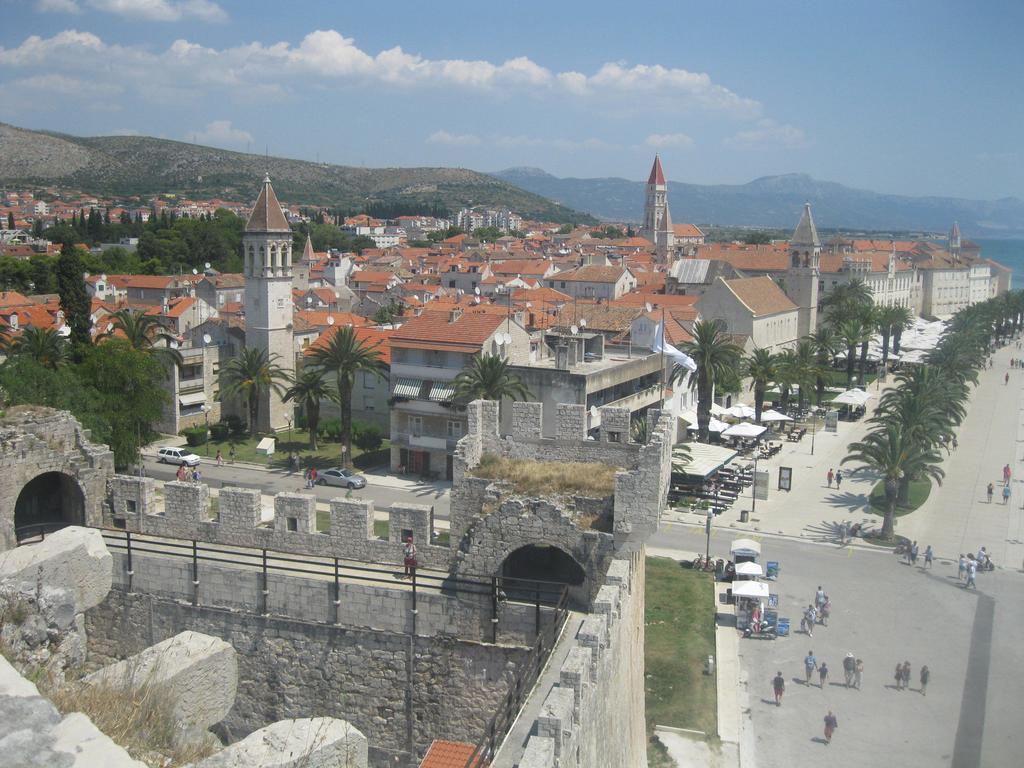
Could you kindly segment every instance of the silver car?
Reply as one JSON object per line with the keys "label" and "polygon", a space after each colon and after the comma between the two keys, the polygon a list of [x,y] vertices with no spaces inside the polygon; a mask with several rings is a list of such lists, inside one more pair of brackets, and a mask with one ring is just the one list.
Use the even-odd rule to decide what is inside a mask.
{"label": "silver car", "polygon": [[367,485],[365,477],[346,468],[332,468],[318,472],[317,484],[355,489],[363,488]]}

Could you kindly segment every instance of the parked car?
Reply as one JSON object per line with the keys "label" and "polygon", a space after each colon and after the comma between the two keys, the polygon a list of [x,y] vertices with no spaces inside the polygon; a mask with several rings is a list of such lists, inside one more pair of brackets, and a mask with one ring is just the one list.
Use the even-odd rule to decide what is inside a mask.
{"label": "parked car", "polygon": [[367,485],[365,477],[346,468],[333,468],[324,470],[318,472],[317,485],[324,485],[342,487],[353,489],[363,488]]}
{"label": "parked car", "polygon": [[181,447],[163,447],[158,450],[158,460],[163,463],[171,463],[179,466],[183,463],[190,467],[194,467],[199,465],[201,460],[200,457]]}

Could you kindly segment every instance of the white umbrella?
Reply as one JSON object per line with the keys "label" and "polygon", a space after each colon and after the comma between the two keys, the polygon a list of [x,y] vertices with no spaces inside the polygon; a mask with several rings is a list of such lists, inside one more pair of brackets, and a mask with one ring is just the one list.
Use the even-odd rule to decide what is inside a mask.
{"label": "white umbrella", "polygon": [[721,416],[727,414],[727,409],[724,408],[716,403],[712,403],[710,407],[710,413],[714,416]]}
{"label": "white umbrella", "polygon": [[843,392],[831,401],[836,404],[842,404],[859,406],[863,406],[872,395],[860,389],[855,388]]}
{"label": "white umbrella", "polygon": [[769,585],[762,582],[748,580],[744,581],[733,587],[732,592],[733,596],[765,599],[769,597]]}
{"label": "white umbrella", "polygon": [[754,417],[756,412],[753,407],[740,403],[738,403],[727,409],[726,409],[725,413],[729,416],[742,419]]}
{"label": "white umbrella", "polygon": [[782,413],[775,410],[770,409],[761,413],[761,422],[780,422],[793,421],[792,418]]}
{"label": "white umbrella", "polygon": [[761,552],[761,545],[756,541],[751,539],[741,538],[733,541],[729,552],[734,555],[760,556]]}
{"label": "white umbrella", "polygon": [[735,572],[737,575],[754,577],[763,575],[763,569],[757,562],[743,562],[736,565]]}
{"label": "white umbrella", "polygon": [[766,427],[746,422],[742,422],[731,426],[722,433],[724,437],[752,438],[757,437],[766,431]]}
{"label": "white umbrella", "polygon": [[[709,431],[717,433],[722,432],[729,428],[728,424],[713,417],[711,417],[709,423]],[[698,426],[696,421],[687,428],[690,430],[697,430]]]}

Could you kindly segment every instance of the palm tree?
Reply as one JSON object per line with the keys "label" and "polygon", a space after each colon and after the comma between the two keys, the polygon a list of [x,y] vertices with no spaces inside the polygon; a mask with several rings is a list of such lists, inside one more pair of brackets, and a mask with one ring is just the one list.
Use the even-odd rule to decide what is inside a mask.
{"label": "palm tree", "polygon": [[837,325],[857,314],[860,308],[873,302],[873,291],[862,278],[855,278],[838,287],[822,300],[822,307],[827,310],[829,323]]}
{"label": "palm tree", "polygon": [[[690,379],[690,386],[697,392],[698,441],[708,442],[709,436],[710,409],[716,382],[727,378],[740,364],[742,351],[726,334],[724,322],[718,320],[703,320],[694,324],[692,334],[693,340],[683,344],[681,349],[693,360],[697,367]],[[674,367],[671,378],[673,383],[680,382],[690,374],[690,369],[677,363]]]}
{"label": "palm tree", "polygon": [[794,382],[799,386],[798,405],[801,410],[805,407],[807,400],[807,395],[821,377],[821,373],[814,344],[810,339],[804,338],[799,341],[796,348],[793,352],[792,367]]}
{"label": "palm tree", "polygon": [[53,328],[39,328],[30,326],[25,328],[20,335],[11,343],[10,347],[12,355],[23,355],[31,358],[44,367],[55,370],[67,361],[68,351],[68,344]]}
{"label": "palm tree", "polygon": [[757,348],[744,361],[744,375],[752,380],[750,387],[754,394],[755,421],[760,424],[764,401],[768,387],[776,380],[776,356],[766,349]]}
{"label": "palm tree", "polygon": [[886,367],[888,360],[890,341],[892,339],[893,354],[898,354],[899,342],[903,330],[910,326],[912,318],[909,308],[893,305],[880,308],[877,318],[883,341],[882,360],[882,368]]}
{"label": "palm tree", "polygon": [[775,363],[776,381],[779,385],[780,399],[780,407],[785,410],[788,406],[792,387],[799,379],[794,350],[786,349],[776,355]]}
{"label": "palm tree", "polygon": [[244,347],[236,358],[231,359],[221,372],[221,392],[224,397],[243,399],[246,403],[248,412],[250,432],[255,435],[258,422],[260,397],[266,392],[271,390],[283,394],[285,386],[289,381],[289,373],[276,364],[277,354],[268,355],[268,351],[254,347]]}
{"label": "palm tree", "polygon": [[493,400],[499,402],[506,397],[512,400],[528,400],[534,396],[516,374],[510,372],[508,360],[495,356],[485,356],[478,353],[471,358],[464,369],[458,374],[454,381],[456,396],[465,401],[478,399]]}
{"label": "palm tree", "polygon": [[306,416],[306,421],[309,432],[309,447],[311,451],[317,451],[317,431],[320,413],[320,407],[322,400],[332,398],[333,390],[330,384],[325,380],[326,371],[322,368],[315,366],[306,366],[297,375],[293,384],[284,392],[283,401],[293,400],[303,408]]}
{"label": "palm tree", "polygon": [[886,508],[883,522],[882,537],[888,539],[893,536],[895,514],[901,482],[906,478],[927,476],[940,485],[945,474],[938,465],[941,460],[940,456],[934,448],[914,438],[898,424],[890,424],[884,428],[866,435],[862,441],[853,443],[848,447],[849,453],[841,463],[859,462],[881,475],[885,490]]}
{"label": "palm tree", "polygon": [[832,371],[832,359],[839,346],[839,342],[833,329],[828,326],[821,326],[807,337],[814,347],[819,369],[816,379],[816,404],[820,405],[823,398],[826,384],[826,376]]}
{"label": "palm tree", "polygon": [[865,383],[865,370],[870,341],[871,341],[878,326],[878,308],[870,304],[861,305],[857,313],[865,329],[865,333],[861,341],[860,346],[858,368],[858,383],[862,388]]}
{"label": "palm tree", "polygon": [[846,361],[847,389],[852,388],[857,347],[863,342],[865,338],[870,338],[870,329],[866,328],[860,318],[854,316],[844,321],[836,327],[837,335],[846,349]]}
{"label": "palm tree", "polygon": [[336,378],[336,385],[333,393],[335,400],[339,406],[341,417],[341,436],[344,447],[343,463],[347,466],[351,460],[351,425],[352,421],[351,404],[353,384],[356,373],[361,371],[379,376],[383,375],[384,365],[377,347],[359,339],[351,325],[337,330],[323,345],[316,345],[307,354],[312,362],[329,372],[333,372]]}
{"label": "palm tree", "polygon": [[649,420],[645,415],[631,420],[630,437],[633,443],[644,444],[649,443],[651,432],[651,428]]}
{"label": "palm tree", "polygon": [[[169,333],[158,317],[141,311],[125,308],[111,314],[111,334],[117,331],[121,332],[133,349],[150,353],[169,369],[171,364],[180,367],[183,363],[183,358],[179,350],[170,344],[176,343],[175,337]],[[163,342],[162,346],[156,343]]]}

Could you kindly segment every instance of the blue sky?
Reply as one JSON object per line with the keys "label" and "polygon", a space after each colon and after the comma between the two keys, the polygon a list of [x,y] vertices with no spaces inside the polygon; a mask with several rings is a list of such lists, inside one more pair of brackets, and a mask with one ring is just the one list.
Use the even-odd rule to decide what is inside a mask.
{"label": "blue sky", "polygon": [[486,170],[535,165],[559,176],[645,178],[655,151],[659,151],[670,179],[699,183],[742,183],[763,175],[792,172],[884,192],[990,198],[1024,195],[1023,3],[1017,2],[710,0],[699,2],[439,2],[235,2],[231,0],[0,0],[0,121],[79,134],[140,133],[286,156],[365,166],[451,165]]}

